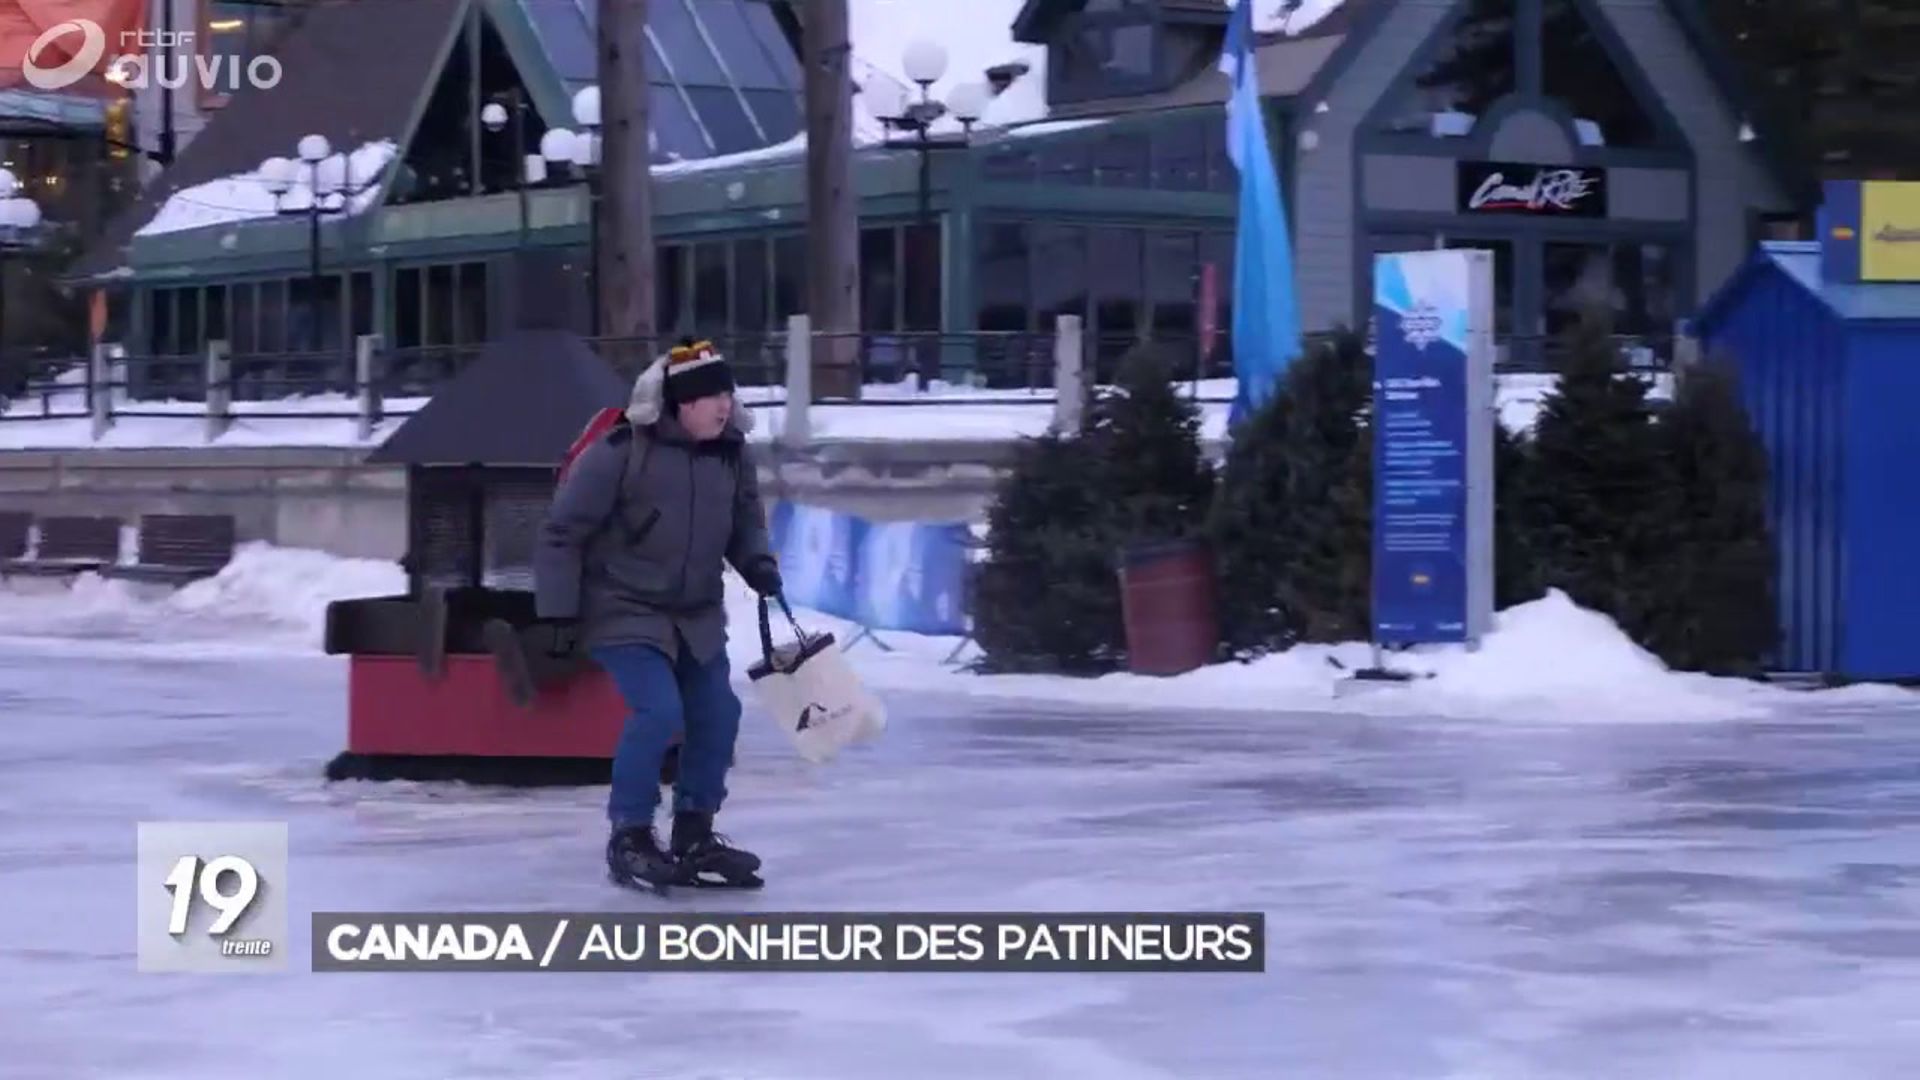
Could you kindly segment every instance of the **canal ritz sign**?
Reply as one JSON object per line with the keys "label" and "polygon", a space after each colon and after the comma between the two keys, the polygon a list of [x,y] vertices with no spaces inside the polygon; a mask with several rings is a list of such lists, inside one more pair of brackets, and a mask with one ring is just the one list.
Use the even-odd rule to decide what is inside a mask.
{"label": "canal ritz sign", "polygon": [[1606,216],[1605,170],[1566,166],[1549,166],[1483,161],[1463,161],[1458,164],[1460,211],[1473,214],[1518,214],[1532,216],[1565,216],[1597,218]]}

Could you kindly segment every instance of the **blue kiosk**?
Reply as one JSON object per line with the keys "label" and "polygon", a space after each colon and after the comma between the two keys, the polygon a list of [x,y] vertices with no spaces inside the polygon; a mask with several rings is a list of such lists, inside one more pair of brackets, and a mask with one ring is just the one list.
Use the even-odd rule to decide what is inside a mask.
{"label": "blue kiosk", "polygon": [[1748,412],[1766,443],[1771,473],[1770,514],[1779,556],[1779,598],[1783,630],[1776,667],[1841,680],[1920,681],[1920,422],[1915,415],[1920,403],[1920,182],[1840,181],[1827,184],[1816,242],[1766,242],[1701,309],[1691,327],[1706,360],[1726,360],[1738,371]]}

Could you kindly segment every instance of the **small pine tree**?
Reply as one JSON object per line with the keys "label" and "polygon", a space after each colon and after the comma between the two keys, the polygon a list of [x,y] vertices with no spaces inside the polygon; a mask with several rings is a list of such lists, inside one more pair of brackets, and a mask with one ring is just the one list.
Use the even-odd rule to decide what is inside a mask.
{"label": "small pine tree", "polygon": [[1224,587],[1219,595],[1222,635],[1231,652],[1244,658],[1284,646],[1288,638],[1280,588],[1286,561],[1273,539],[1280,534],[1288,510],[1283,500],[1289,487],[1289,455],[1285,452],[1294,403],[1287,394],[1277,393],[1233,430],[1214,507],[1206,527]]}
{"label": "small pine tree", "polygon": [[1091,481],[1097,463],[1085,441],[1050,434],[1024,443],[989,509],[988,553],[973,581],[973,636],[984,654],[975,666],[988,671],[1095,672],[1113,667],[1114,645],[1121,635],[1117,587],[1112,578],[1112,560],[1096,525],[1101,509],[1097,486]]}
{"label": "small pine tree", "polygon": [[1172,362],[1153,346],[1143,345],[1129,352],[1120,365],[1116,386],[1098,397],[1090,411],[1086,439],[1099,464],[1097,477],[1105,508],[1101,527],[1116,547],[1137,543],[1191,538],[1199,534],[1214,497],[1215,478],[1199,440],[1200,416],[1197,405],[1181,395],[1174,382]]}
{"label": "small pine tree", "polygon": [[1629,373],[1613,343],[1609,318],[1602,312],[1589,312],[1571,331],[1556,388],[1547,396],[1536,423],[1526,485],[1527,534],[1540,566],[1542,586],[1563,590],[1575,603],[1611,616],[1631,638],[1645,645],[1666,585],[1659,573],[1673,537],[1672,489],[1645,382]]}
{"label": "small pine tree", "polygon": [[1544,593],[1538,559],[1526,526],[1526,506],[1532,468],[1530,443],[1520,435],[1509,430],[1496,419],[1494,426],[1495,518],[1495,607],[1500,610],[1540,598]]}
{"label": "small pine tree", "polygon": [[1295,643],[1352,640],[1367,637],[1370,607],[1372,488],[1371,429],[1366,420],[1371,391],[1371,363],[1361,336],[1342,330],[1331,341],[1311,347],[1288,371],[1276,397],[1235,432],[1219,509],[1211,524],[1228,588],[1228,640],[1243,654],[1287,647]]}
{"label": "small pine tree", "polygon": [[1661,415],[1658,429],[1674,483],[1680,538],[1666,559],[1669,603],[1661,608],[1651,645],[1672,667],[1724,674],[1757,675],[1776,646],[1780,628],[1776,597],[1776,568],[1767,508],[1768,470],[1766,452],[1740,401],[1737,376],[1730,365],[1718,361],[1688,368],[1678,375],[1673,403]]}
{"label": "small pine tree", "polygon": [[1145,347],[1123,360],[1118,384],[1091,403],[1086,435],[1074,438],[1049,435],[1026,444],[990,509],[989,558],[974,581],[974,635],[984,654],[978,665],[983,670],[1094,674],[1119,668],[1126,655],[1117,558],[1129,544],[1196,537],[1213,500],[1214,477],[1200,444],[1198,407],[1178,394],[1165,358]]}

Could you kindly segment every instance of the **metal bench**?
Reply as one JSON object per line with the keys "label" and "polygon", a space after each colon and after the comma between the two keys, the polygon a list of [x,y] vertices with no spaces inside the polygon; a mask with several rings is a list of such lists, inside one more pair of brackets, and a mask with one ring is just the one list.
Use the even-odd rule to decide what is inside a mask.
{"label": "metal bench", "polygon": [[161,514],[142,516],[138,533],[138,551],[135,563],[106,567],[100,572],[106,577],[148,583],[183,584],[218,574],[231,560],[236,544],[236,529],[233,517],[226,515],[178,515]]}
{"label": "metal bench", "polygon": [[51,516],[39,520],[39,541],[32,558],[18,557],[0,561],[0,576],[11,575],[39,577],[75,576],[88,571],[99,572],[119,560],[122,521],[117,517]]}

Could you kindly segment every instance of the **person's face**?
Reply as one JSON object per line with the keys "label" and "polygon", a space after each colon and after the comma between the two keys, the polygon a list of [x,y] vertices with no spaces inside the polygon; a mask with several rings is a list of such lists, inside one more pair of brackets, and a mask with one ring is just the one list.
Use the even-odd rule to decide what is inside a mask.
{"label": "person's face", "polygon": [[679,404],[678,418],[682,426],[697,440],[708,440],[717,438],[725,428],[734,404],[733,395],[728,391]]}

